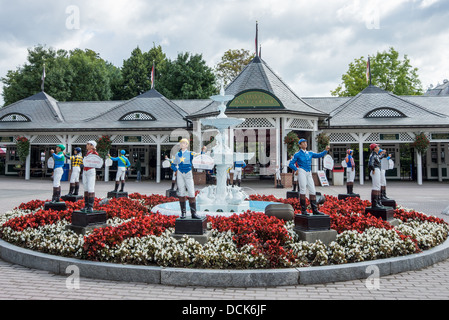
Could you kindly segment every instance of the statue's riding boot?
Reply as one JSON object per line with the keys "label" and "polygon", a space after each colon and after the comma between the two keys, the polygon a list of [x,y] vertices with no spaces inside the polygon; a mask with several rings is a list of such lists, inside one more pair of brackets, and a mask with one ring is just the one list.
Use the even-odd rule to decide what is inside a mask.
{"label": "statue's riding boot", "polygon": [[121,181],[121,187],[120,192],[124,192],[125,181]]}
{"label": "statue's riding boot", "polygon": [[383,207],[380,201],[380,191],[372,190],[371,194],[371,198],[372,208],[381,208]]}
{"label": "statue's riding boot", "polygon": [[353,191],[353,183],[351,183],[350,188],[350,194],[355,194]]}
{"label": "statue's riding boot", "polygon": [[65,196],[72,196],[74,192],[75,186],[75,184],[74,183],[70,183],[69,193]]}
{"label": "statue's riding boot", "polygon": [[57,202],[55,201],[56,197],[56,192],[57,188],[53,187],[53,191],[51,201],[53,203]]}
{"label": "statue's riding boot", "polygon": [[382,186],[384,187],[381,187],[381,200],[388,200],[391,199],[386,196],[386,186]]}
{"label": "statue's riding boot", "polygon": [[318,207],[316,201],[316,195],[311,195],[310,194],[309,199],[312,209],[313,216],[314,215],[324,215],[324,213],[320,212],[318,209]]}
{"label": "statue's riding boot", "polygon": [[301,214],[306,215],[308,215],[306,201],[306,196],[301,194],[300,196],[300,200]]}
{"label": "statue's riding boot", "polygon": [[381,191],[377,191],[377,199],[378,205],[380,208],[384,208],[384,205],[382,203],[382,198]]}
{"label": "statue's riding boot", "polygon": [[171,188],[170,190],[172,191],[176,190],[174,189],[175,185],[175,182],[172,181]]}
{"label": "statue's riding boot", "polygon": [[196,202],[195,198],[189,198],[189,203],[191,214],[192,219],[202,219],[196,213]]}
{"label": "statue's riding boot", "polygon": [[351,194],[351,187],[349,183],[348,182],[346,186],[347,192],[347,194]]}
{"label": "statue's riding boot", "polygon": [[74,194],[74,196],[78,196],[79,194],[79,184],[80,183],[76,182],[74,188],[73,196]]}
{"label": "statue's riding boot", "polygon": [[181,219],[185,219],[186,217],[186,197],[179,197],[179,201],[181,210]]}
{"label": "statue's riding boot", "polygon": [[95,193],[89,193],[88,196],[88,205],[86,209],[86,212],[91,213],[93,212],[94,203],[95,199]]}
{"label": "statue's riding boot", "polygon": [[85,190],[84,195],[84,207],[80,210],[82,211],[86,211],[88,207],[89,197],[88,191],[87,193]]}
{"label": "statue's riding boot", "polygon": [[241,185],[241,180],[239,178],[238,183],[238,187],[242,186]]}
{"label": "statue's riding boot", "polygon": [[121,182],[117,181],[115,183],[115,189],[112,191],[110,192],[118,192],[118,188],[120,183]]}
{"label": "statue's riding boot", "polygon": [[377,203],[377,197],[376,192],[375,190],[371,190],[371,207],[374,208],[378,206]]}
{"label": "statue's riding boot", "polygon": [[297,184],[295,183],[293,183],[293,190],[291,191],[296,192],[297,186]]}
{"label": "statue's riding boot", "polygon": [[59,202],[60,200],[60,187],[53,187],[53,193],[51,202],[54,203]]}

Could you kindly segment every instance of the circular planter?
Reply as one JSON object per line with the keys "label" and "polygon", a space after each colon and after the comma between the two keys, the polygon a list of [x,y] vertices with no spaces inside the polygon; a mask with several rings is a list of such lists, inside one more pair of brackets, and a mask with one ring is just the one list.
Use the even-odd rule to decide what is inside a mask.
{"label": "circular planter", "polygon": [[171,268],[129,265],[88,261],[45,254],[15,246],[0,239],[0,258],[8,262],[35,269],[47,271],[56,274],[69,276],[75,265],[79,270],[80,277],[115,281],[138,282],[166,285],[181,286],[228,287],[267,287],[306,284],[316,284],[364,279],[372,275],[375,269],[380,277],[403,272],[417,270],[430,266],[449,257],[449,240],[438,246],[423,252],[406,256],[339,265],[283,269],[231,270]]}

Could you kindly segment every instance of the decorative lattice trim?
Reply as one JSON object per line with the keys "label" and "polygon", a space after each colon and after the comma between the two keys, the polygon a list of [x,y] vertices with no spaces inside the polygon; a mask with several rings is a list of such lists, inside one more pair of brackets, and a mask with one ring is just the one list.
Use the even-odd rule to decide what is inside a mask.
{"label": "decorative lattice trim", "polygon": [[142,137],[142,143],[151,144],[155,144],[156,142],[151,136],[145,135],[143,136]]}
{"label": "decorative lattice trim", "polygon": [[413,142],[414,140],[408,133],[402,132],[404,133],[400,133],[400,141]]}
{"label": "decorative lattice trim", "polygon": [[247,118],[243,123],[235,127],[238,128],[273,128],[274,126],[270,121],[264,118]]}
{"label": "decorative lattice trim", "polygon": [[33,145],[34,144],[43,144],[47,145],[64,143],[64,142],[60,140],[61,139],[54,135],[39,135],[41,136],[37,136],[31,141]]}
{"label": "decorative lattice trim", "polygon": [[376,142],[378,142],[380,140],[380,136],[379,133],[371,133],[366,139],[365,141]]}
{"label": "decorative lattice trim", "polygon": [[72,143],[75,144],[84,144],[88,142],[86,141],[92,141],[90,140],[97,141],[99,137],[98,135],[81,135]]}
{"label": "decorative lattice trim", "polygon": [[314,129],[310,122],[308,120],[302,119],[293,119],[289,126],[289,128],[296,129]]}
{"label": "decorative lattice trim", "polygon": [[117,135],[112,141],[113,144],[119,144],[124,143],[124,136],[122,135]]}
{"label": "decorative lattice trim", "polygon": [[344,142],[357,142],[357,141],[351,134],[347,133],[330,133],[329,135],[330,141],[335,143]]}

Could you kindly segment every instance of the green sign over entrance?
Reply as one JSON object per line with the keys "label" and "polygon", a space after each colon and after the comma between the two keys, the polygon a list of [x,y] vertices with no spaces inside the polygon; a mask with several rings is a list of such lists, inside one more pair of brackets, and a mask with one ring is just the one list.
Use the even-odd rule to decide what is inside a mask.
{"label": "green sign over entrance", "polygon": [[278,108],[284,108],[282,104],[276,97],[269,93],[264,91],[254,90],[246,91],[239,94],[228,104],[228,109],[241,108],[261,109]]}

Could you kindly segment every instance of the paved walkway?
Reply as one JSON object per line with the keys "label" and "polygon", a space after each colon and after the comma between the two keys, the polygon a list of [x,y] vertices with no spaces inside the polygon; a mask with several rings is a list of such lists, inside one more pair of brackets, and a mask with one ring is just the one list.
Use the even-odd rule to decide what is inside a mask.
{"label": "paved walkway", "polygon": [[[242,300],[333,299],[449,299],[449,259],[422,270],[402,273],[383,277],[378,279],[359,280],[318,285],[300,285],[284,287],[262,288],[223,288],[181,287],[97,280],[81,278],[78,285],[69,275],[63,276],[11,264],[0,259],[0,299],[121,299],[147,299]],[[449,205],[449,183],[425,182],[422,187],[410,182],[389,182],[388,195],[393,198],[400,204],[444,219],[449,222],[449,216],[440,213]],[[6,212],[23,202],[35,199],[47,199],[51,197],[51,184],[49,180],[34,179],[27,181],[11,178],[0,177],[0,199],[2,206],[1,213]],[[152,180],[139,183],[129,182],[126,186],[127,192],[154,193],[164,194],[169,185],[168,181],[157,185]],[[270,180],[243,183],[250,188],[248,193],[273,194],[279,197],[285,197],[286,189],[274,189]],[[336,195],[345,191],[345,186],[331,186],[317,189],[324,194]],[[97,197],[105,196],[108,190],[113,187],[113,183],[97,182]],[[355,185],[355,191],[365,199],[369,199],[370,183],[363,186]],[[68,188],[68,184],[63,182],[63,194]]]}

